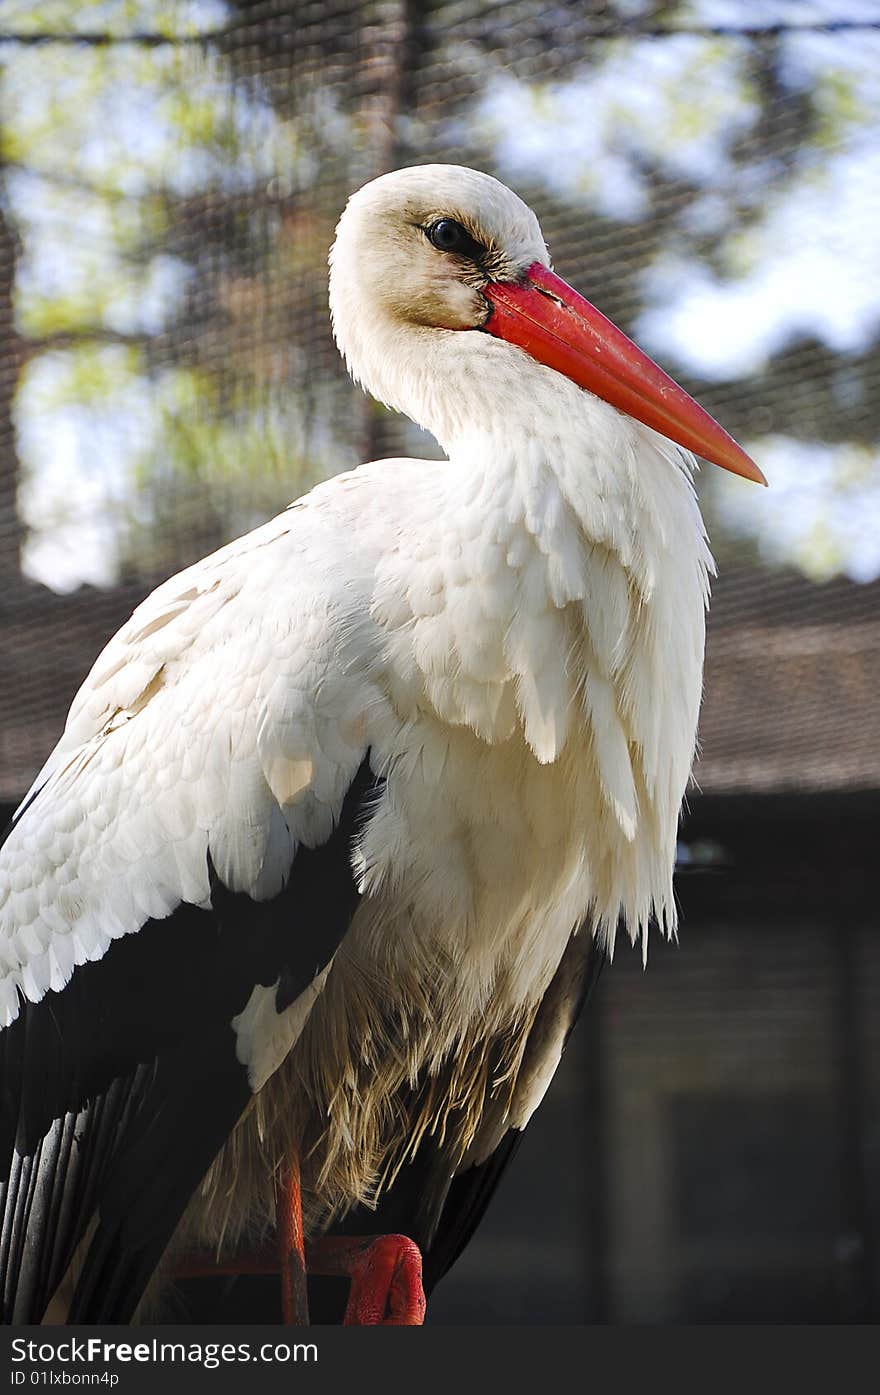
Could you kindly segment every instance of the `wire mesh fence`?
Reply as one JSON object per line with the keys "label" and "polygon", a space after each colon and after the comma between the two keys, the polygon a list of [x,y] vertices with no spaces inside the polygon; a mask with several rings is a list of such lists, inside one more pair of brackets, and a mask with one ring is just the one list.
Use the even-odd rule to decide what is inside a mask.
{"label": "wire mesh fence", "polygon": [[[790,5],[766,0],[370,0],[360,4],[317,0],[0,0],[0,800],[19,800],[57,736],[73,691],[106,638],[154,583],[276,511],[318,479],[376,456],[438,453],[434,442],[351,387],[331,341],[325,267],[336,221],[351,190],[390,167],[434,160],[475,165],[510,183],[537,211],[557,269],[666,366],[751,451],[771,481],[766,493],[707,468],[698,483],[720,568],[712,611],[698,783],[706,796],[876,790],[880,785],[880,473],[878,469],[880,294],[880,8],[871,0]],[[617,1310],[649,1320],[695,1310],[661,1295],[654,1307],[631,1296]],[[867,1093],[864,1157],[877,1157],[877,1082]],[[668,1125],[685,1142],[705,1127],[682,1107]],[[634,1105],[630,1133],[617,1117],[620,1159],[629,1155],[640,1117]],[[874,974],[876,952],[867,930],[858,950]],[[610,1200],[625,1216],[630,1197],[621,1181]]]}

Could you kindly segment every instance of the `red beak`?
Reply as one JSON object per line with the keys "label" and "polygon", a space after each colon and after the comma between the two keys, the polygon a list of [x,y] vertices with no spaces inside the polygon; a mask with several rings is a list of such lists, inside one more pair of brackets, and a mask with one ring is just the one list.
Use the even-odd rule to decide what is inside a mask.
{"label": "red beak", "polygon": [[493,309],[484,330],[522,348],[538,361],[558,371],[583,388],[685,448],[745,478],[767,485],[760,468],[718,423],[613,324],[563,280],[538,262],[529,267],[523,284],[493,282],[484,289]]}

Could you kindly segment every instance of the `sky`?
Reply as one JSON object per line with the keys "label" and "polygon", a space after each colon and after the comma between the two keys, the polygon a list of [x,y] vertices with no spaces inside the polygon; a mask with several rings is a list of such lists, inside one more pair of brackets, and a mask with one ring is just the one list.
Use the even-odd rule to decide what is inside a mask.
{"label": "sky", "polygon": [[[635,330],[642,345],[662,362],[717,380],[756,374],[796,335],[814,336],[835,351],[858,351],[877,338],[880,307],[880,30],[791,33],[783,39],[784,81],[793,94],[808,87],[827,105],[825,144],[804,149],[794,176],[776,191],[771,171],[736,164],[733,143],[747,139],[760,109],[748,85],[747,44],[688,35],[662,41],[636,40],[609,46],[604,62],[535,89],[500,71],[490,71],[474,120],[494,150],[497,169],[512,184],[526,180],[627,225],[648,209],[642,162],[649,156],[672,176],[685,172],[704,189],[688,216],[706,233],[722,227],[725,199],[757,199],[761,215],[749,234],[721,247],[726,276],[671,252],[643,272],[644,312]],[[266,101],[230,105],[220,60],[204,60],[200,91],[181,91],[183,69],[173,48],[132,56],[37,48],[19,51],[3,72],[0,99],[11,158],[7,196],[22,237],[16,310],[22,332],[35,334],[64,307],[73,327],[90,315],[118,334],[156,333],[172,316],[192,269],[161,249],[141,267],[126,256],[140,233],[144,198],[156,185],[187,193],[240,179],[242,172],[180,137],[182,102],[187,122],[231,120],[248,155],[246,178],[266,181],[302,167],[303,153]],[[111,345],[82,356],[44,353],[24,375],[16,406],[23,473],[20,507],[31,529],[24,560],[27,573],[62,591],[85,581],[113,584],[136,472],[161,440],[162,414],[173,385],[145,379],[135,355]],[[769,560],[794,563],[820,580],[841,569],[860,581],[880,575],[880,473],[876,457],[848,442],[835,446],[772,435],[744,442],[772,483],[767,493],[719,476],[708,485],[729,529],[755,540]],[[173,18],[174,32],[211,29],[224,19],[221,0],[88,4],[49,0],[37,9],[22,0],[0,0],[0,29],[24,32],[29,26],[155,28]],[[839,17],[880,21],[878,0],[811,4],[701,0],[690,7],[695,24],[815,23]],[[113,197],[84,198],[80,183],[110,189]],[[16,167],[15,149],[27,150],[27,168]]]}

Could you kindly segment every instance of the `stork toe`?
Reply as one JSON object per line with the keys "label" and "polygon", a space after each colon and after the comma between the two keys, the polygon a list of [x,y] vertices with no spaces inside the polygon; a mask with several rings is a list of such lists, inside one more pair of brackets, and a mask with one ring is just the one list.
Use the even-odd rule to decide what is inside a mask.
{"label": "stork toe", "polygon": [[391,1234],[378,1237],[363,1251],[353,1269],[348,1303],[343,1325],[423,1325],[427,1303],[422,1282],[422,1257],[418,1246],[410,1239],[402,1235]]}

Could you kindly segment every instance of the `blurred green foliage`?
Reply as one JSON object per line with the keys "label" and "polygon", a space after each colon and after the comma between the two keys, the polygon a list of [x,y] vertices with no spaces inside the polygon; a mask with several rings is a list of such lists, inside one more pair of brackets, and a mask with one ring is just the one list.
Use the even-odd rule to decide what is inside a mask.
{"label": "blurred green foliage", "polygon": [[[717,285],[744,282],[786,251],[777,212],[828,178],[829,163],[878,128],[877,86],[857,32],[815,51],[779,36],[739,39],[700,31],[700,4],[560,3],[514,0],[501,12],[470,0],[270,5],[254,0],[53,0],[3,6],[2,31],[56,37],[59,42],[0,45],[0,209],[15,237],[15,258],[0,266],[14,293],[17,372],[4,378],[18,432],[3,434],[0,387],[0,472],[18,479],[30,570],[50,576],[58,516],[107,507],[108,574],[157,577],[256,522],[323,476],[373,454],[431,450],[418,433],[362,399],[347,384],[331,344],[326,308],[326,257],[336,218],[352,188],[389,165],[439,158],[480,165],[509,180],[537,208],[560,269],[632,333],[647,310],[686,292],[698,268]],[[798,330],[749,371],[719,378],[666,348],[665,361],[727,426],[763,455],[771,481],[779,441],[831,442],[842,453],[825,457],[818,494],[834,503],[821,519],[801,500],[803,526],[774,551],[757,504],[710,480],[703,493],[719,553],[792,561],[823,577],[847,564],[853,532],[875,506],[873,478],[880,392],[871,354],[801,334],[802,354],[793,377]],[[661,39],[638,26],[698,31]],[[743,6],[743,21],[757,22],[767,6]],[[48,459],[65,440],[64,469]],[[786,483],[788,514],[800,505]],[[76,561],[58,567],[75,580]]]}

